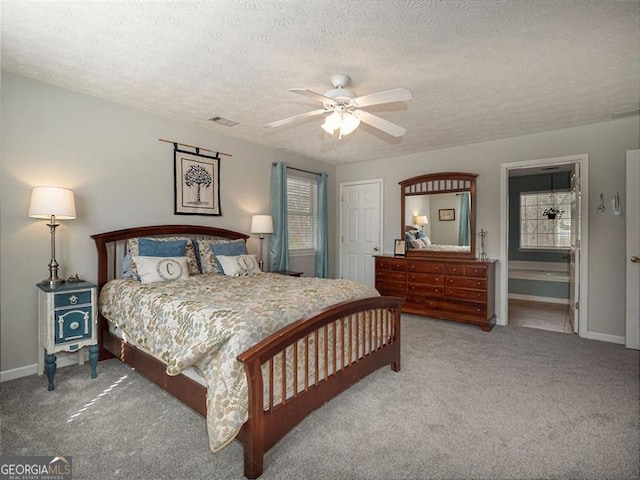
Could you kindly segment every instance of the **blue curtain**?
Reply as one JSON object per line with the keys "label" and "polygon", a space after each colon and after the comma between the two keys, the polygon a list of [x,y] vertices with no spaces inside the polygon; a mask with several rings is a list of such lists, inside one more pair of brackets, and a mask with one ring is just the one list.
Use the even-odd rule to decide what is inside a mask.
{"label": "blue curtain", "polygon": [[273,221],[274,232],[269,239],[269,261],[270,271],[282,271],[289,270],[288,226],[287,213],[287,177],[286,164],[282,162],[277,162],[272,166],[271,177],[271,213]]}
{"label": "blue curtain", "polygon": [[461,195],[460,206],[460,218],[459,222],[458,243],[461,246],[470,246],[470,195],[467,191]]}
{"label": "blue curtain", "polygon": [[317,204],[317,241],[316,268],[315,277],[327,278],[328,274],[328,214],[327,191],[327,179],[328,175],[325,172],[318,175],[317,184],[317,193],[318,197]]}

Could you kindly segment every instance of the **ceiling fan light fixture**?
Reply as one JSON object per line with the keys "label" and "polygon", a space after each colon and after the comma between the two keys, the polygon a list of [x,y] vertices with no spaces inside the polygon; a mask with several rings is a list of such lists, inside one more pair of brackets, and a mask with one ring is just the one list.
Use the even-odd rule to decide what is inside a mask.
{"label": "ceiling fan light fixture", "polygon": [[325,121],[322,125],[323,130],[330,134],[333,134],[335,130],[341,127],[342,120],[341,118],[341,114],[337,112],[333,112],[332,114],[327,117]]}
{"label": "ceiling fan light fixture", "polygon": [[353,115],[349,113],[345,113],[343,117],[342,122],[340,126],[340,136],[348,135],[354,131],[360,124],[360,120]]}

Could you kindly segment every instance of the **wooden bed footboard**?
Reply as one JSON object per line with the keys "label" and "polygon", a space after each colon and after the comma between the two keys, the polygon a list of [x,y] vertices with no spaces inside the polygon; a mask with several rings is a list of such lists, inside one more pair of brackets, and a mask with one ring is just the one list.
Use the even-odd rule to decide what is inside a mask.
{"label": "wooden bed footboard", "polygon": [[[274,445],[289,431],[310,413],[369,374],[385,365],[390,365],[393,371],[399,371],[401,366],[400,333],[400,308],[404,300],[396,297],[373,297],[334,305],[285,327],[238,356],[238,360],[244,364],[249,384],[249,419],[243,427],[244,459],[244,473],[247,478],[256,478],[262,474],[264,453]],[[274,380],[276,370],[280,370],[279,385]],[[265,398],[265,383],[269,389]]]}

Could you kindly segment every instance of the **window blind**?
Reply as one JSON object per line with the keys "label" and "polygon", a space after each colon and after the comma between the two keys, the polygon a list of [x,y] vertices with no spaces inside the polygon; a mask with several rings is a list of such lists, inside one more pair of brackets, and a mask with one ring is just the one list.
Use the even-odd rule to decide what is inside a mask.
{"label": "window blind", "polygon": [[288,226],[288,234],[289,250],[301,253],[305,251],[315,252],[316,248],[317,230],[317,181],[315,176],[311,178],[287,174]]}

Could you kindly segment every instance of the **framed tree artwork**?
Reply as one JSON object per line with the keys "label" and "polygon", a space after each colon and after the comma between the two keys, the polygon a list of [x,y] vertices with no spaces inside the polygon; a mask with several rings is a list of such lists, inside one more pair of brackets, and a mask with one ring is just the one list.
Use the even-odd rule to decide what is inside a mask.
{"label": "framed tree artwork", "polygon": [[220,201],[220,158],[216,156],[209,156],[201,154],[197,149],[195,153],[174,148],[174,184],[175,214],[190,215],[210,215],[221,216]]}

